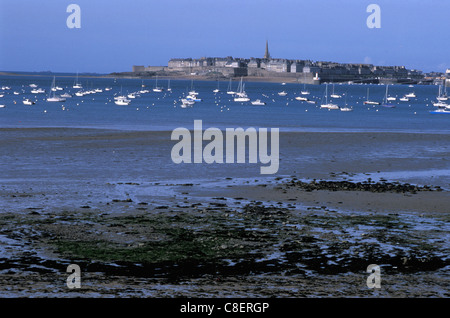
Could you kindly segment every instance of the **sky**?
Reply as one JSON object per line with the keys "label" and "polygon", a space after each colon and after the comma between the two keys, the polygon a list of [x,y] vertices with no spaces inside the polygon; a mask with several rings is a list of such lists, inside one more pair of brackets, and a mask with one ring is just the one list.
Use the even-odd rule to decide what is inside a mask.
{"label": "sky", "polygon": [[[450,65],[450,0],[231,0],[0,0],[0,70],[9,71],[95,72],[104,73],[131,71],[133,65],[145,65],[164,66],[172,58],[224,57],[229,56],[245,58],[263,57],[267,39],[271,56],[275,58],[300,59],[346,63],[368,63],[376,65],[402,65],[410,69],[444,72]],[[70,4],[77,4],[80,9],[80,28],[69,28],[66,21],[72,12],[65,11]],[[380,9],[380,28],[369,28],[366,21],[373,12],[366,12],[369,4],[377,4]]]}

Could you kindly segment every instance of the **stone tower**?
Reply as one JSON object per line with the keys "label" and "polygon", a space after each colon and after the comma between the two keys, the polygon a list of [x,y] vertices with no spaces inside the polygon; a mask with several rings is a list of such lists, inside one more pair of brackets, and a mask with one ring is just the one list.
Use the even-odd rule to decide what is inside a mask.
{"label": "stone tower", "polygon": [[265,52],[264,59],[270,59],[270,54],[268,48],[268,42],[266,39],[266,47]]}

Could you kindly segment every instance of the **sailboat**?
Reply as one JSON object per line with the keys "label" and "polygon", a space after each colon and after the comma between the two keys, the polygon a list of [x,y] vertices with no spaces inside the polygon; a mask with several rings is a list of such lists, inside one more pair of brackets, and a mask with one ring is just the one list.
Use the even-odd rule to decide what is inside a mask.
{"label": "sailboat", "polygon": [[332,98],[336,98],[337,99],[342,97],[343,96],[334,93],[334,83],[333,86],[333,91],[331,95],[329,96]]}
{"label": "sailboat", "polygon": [[448,97],[446,91],[443,92],[445,93],[442,93],[441,86],[439,86],[439,93],[437,97],[437,100],[440,101],[447,101],[448,99]]}
{"label": "sailboat", "polygon": [[212,91],[215,93],[216,93],[220,92],[219,87],[219,80],[217,80],[217,88]]}
{"label": "sailboat", "polygon": [[347,101],[348,91],[345,95],[345,107],[341,107],[340,110],[345,112],[352,111],[353,111],[353,108],[352,107],[348,107]]}
{"label": "sailboat", "polygon": [[78,89],[82,88],[81,82],[80,84],[78,81],[78,71],[77,74],[76,79],[74,83],[73,88],[77,88]]}
{"label": "sailboat", "polygon": [[388,103],[388,89],[389,85],[386,85],[386,89],[385,96],[381,105],[381,106],[391,108],[395,108],[396,106],[390,103]]}
{"label": "sailboat", "polygon": [[158,87],[158,76],[156,76],[156,80],[155,87],[153,89],[154,92],[162,92],[164,89],[162,87]]}
{"label": "sailboat", "polygon": [[189,95],[194,96],[198,95],[198,92],[195,91],[193,84],[193,78],[191,81],[191,91],[189,91]]}
{"label": "sailboat", "polygon": [[335,109],[339,109],[338,105],[330,103],[328,103],[328,84],[326,84],[325,99],[325,104],[321,104],[320,107],[321,108]]}
{"label": "sailboat", "polygon": [[170,78],[168,81],[168,86],[167,91],[172,92],[172,88],[170,86]]}
{"label": "sailboat", "polygon": [[369,87],[367,90],[367,100],[363,102],[365,103],[363,104],[370,105],[380,105],[380,103],[379,102],[371,101],[369,99]]}
{"label": "sailboat", "polygon": [[122,93],[122,88],[123,90],[122,84],[121,87],[120,94],[119,96],[115,96],[114,98],[115,100],[126,99],[126,95],[125,97]]}
{"label": "sailboat", "polygon": [[[308,95],[311,93],[308,91],[306,91],[306,84],[304,84],[304,88],[301,92],[301,95]],[[297,100],[302,101],[308,101],[308,98],[300,96],[298,96],[294,98]]]}
{"label": "sailboat", "polygon": [[234,93],[236,92],[232,91],[232,82],[231,82],[232,80],[230,76],[229,86],[228,84],[227,94],[232,95],[236,94]]}
{"label": "sailboat", "polygon": [[55,95],[55,90],[54,90],[56,86],[55,85],[55,77],[54,77],[50,91],[49,96],[47,99],[48,102],[62,102],[66,101],[66,99]]}
{"label": "sailboat", "polygon": [[305,82],[303,88],[302,92],[301,90],[301,95],[308,95],[311,93],[307,90],[306,89],[306,74],[305,77]]}
{"label": "sailboat", "polygon": [[238,92],[235,94],[237,95],[234,99],[235,102],[247,102],[251,100],[249,99],[247,95],[244,88],[245,86],[242,82],[243,78],[241,76],[241,80],[238,88]]}

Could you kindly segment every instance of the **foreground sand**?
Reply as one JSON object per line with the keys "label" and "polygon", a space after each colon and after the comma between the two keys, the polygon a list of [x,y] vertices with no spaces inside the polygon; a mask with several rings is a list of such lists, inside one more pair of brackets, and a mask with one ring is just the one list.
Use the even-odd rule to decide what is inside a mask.
{"label": "foreground sand", "polygon": [[[179,297],[315,297],[328,296],[438,297],[449,296],[449,176],[450,140],[449,135],[392,133],[283,133],[280,138],[280,170],[277,175],[266,177],[259,175],[259,165],[174,165],[170,159],[170,132],[133,132],[79,129],[2,129],[0,143],[2,175],[0,229],[0,295],[4,297],[30,296],[45,297]],[[347,180],[354,183],[382,177],[389,182],[429,185],[430,191],[380,192],[333,189],[308,191],[292,184],[297,180]],[[69,290],[66,285],[66,266],[72,263],[79,264],[83,273],[82,290]],[[382,268],[382,289],[370,290],[366,284],[368,264],[379,264]]]}

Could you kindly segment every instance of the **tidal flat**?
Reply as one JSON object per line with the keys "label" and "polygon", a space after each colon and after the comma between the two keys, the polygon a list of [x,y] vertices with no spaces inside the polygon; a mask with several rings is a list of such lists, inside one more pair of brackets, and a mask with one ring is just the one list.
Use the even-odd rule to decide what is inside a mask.
{"label": "tidal flat", "polygon": [[[0,281],[2,297],[338,297],[449,297],[449,239],[450,227],[448,177],[440,172],[448,168],[449,141],[446,135],[431,135],[372,133],[290,133],[280,136],[280,174],[268,178],[255,174],[259,167],[249,165],[213,165],[179,166],[170,163],[170,140],[165,132],[127,132],[74,129],[25,129],[18,132],[2,131],[3,175],[0,190]],[[68,264],[78,264],[81,269],[81,289],[69,289],[66,284]],[[367,266],[375,263],[381,267],[381,289],[367,288]],[[402,180],[402,171],[421,171],[428,169],[430,174],[410,174]],[[378,151],[367,148],[366,140],[372,140]],[[383,176],[384,171],[388,177],[374,182],[375,176]],[[391,178],[397,172],[400,178]]]}

